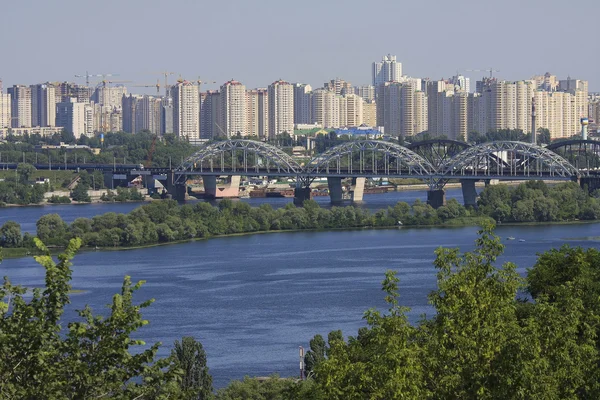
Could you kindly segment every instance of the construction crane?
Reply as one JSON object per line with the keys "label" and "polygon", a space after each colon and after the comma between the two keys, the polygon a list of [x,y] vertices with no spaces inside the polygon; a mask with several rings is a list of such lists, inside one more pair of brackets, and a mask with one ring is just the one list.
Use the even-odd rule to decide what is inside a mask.
{"label": "construction crane", "polygon": [[90,72],[86,71],[85,75],[75,75],[76,78],[85,78],[86,80],[86,86],[90,87],[89,86],[91,77],[99,77],[103,79],[103,81],[106,77],[110,77],[119,76],[119,74],[90,74],[88,73]]}
{"label": "construction crane", "polygon": [[106,88],[108,84],[118,83],[116,84],[129,83],[133,81],[123,80],[103,80],[99,82],[98,82],[96,86],[96,88],[102,87]]}
{"label": "construction crane", "polygon": [[170,75],[174,75],[175,73],[176,72],[166,71],[158,71],[156,72],[152,72],[152,74],[159,74],[164,76],[164,83],[165,93],[165,97],[168,97],[168,76]]}
{"label": "construction crane", "polygon": [[197,83],[199,87],[199,92],[201,92],[202,83],[203,84],[215,84],[218,82],[214,81],[206,81],[200,80],[200,77],[198,77]]}
{"label": "construction crane", "polygon": [[492,68],[488,68],[490,69],[468,69],[464,71],[473,72],[489,72],[490,76],[490,80],[493,76],[493,73],[496,72],[500,72],[500,70],[496,70]]}
{"label": "construction crane", "polygon": [[131,87],[144,87],[146,88],[151,87],[155,87],[157,95],[160,93],[160,84],[158,79],[156,84],[145,84],[135,85],[131,85]]}

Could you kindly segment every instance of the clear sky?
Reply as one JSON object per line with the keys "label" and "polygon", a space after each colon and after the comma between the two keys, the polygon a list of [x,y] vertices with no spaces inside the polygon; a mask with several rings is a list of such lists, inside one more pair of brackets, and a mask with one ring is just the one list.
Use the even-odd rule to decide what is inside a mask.
{"label": "clear sky", "polygon": [[458,72],[471,77],[472,83],[486,73],[468,72],[464,70],[492,68],[498,70],[494,75],[507,80],[525,79],[548,71],[562,79],[568,77],[589,80],[591,91],[600,91],[600,53],[599,34],[600,0],[452,0],[302,0],[293,2],[286,0],[1,0],[0,47],[2,54],[0,74],[5,86],[67,80],[85,83],[73,76],[88,71],[93,74],[110,73],[119,74],[118,79],[149,85],[162,77],[155,72],[165,70],[177,72],[170,79],[178,77],[218,82],[204,87],[215,88],[232,77],[250,88],[263,87],[280,78],[292,82],[304,82],[319,88],[325,81],[338,77],[357,85],[371,83],[371,63],[390,53],[403,63],[403,73],[414,77],[447,78]]}

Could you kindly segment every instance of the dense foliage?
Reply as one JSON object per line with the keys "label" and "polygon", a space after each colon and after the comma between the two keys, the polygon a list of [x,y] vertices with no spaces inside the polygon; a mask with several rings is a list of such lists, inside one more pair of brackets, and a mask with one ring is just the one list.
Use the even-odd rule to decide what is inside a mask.
{"label": "dense foliage", "polygon": [[[513,263],[496,266],[495,260],[504,251],[500,241],[487,226],[481,233],[475,251],[461,254],[458,249],[437,249],[435,265],[438,271],[438,288],[428,296],[436,314],[412,326],[407,320],[405,308],[398,304],[398,279],[392,271],[387,273],[383,285],[389,307],[387,315],[371,309],[365,315],[367,327],[360,329],[357,336],[343,340],[334,335],[327,347],[318,336],[311,344],[311,353],[321,353],[320,361],[312,369],[311,375],[316,383],[315,393],[322,399],[529,399],[535,398],[590,399],[600,397],[599,310],[598,306],[600,258],[599,251],[565,248],[542,254],[528,276],[528,285],[516,272]],[[518,295],[527,288],[534,301],[519,300]]]}
{"label": "dense foliage", "polygon": [[[65,329],[62,320],[65,307],[70,301],[71,260],[81,244],[80,239],[73,239],[56,263],[40,240],[35,241],[43,255],[35,258],[46,270],[45,288],[35,288],[29,297],[27,288],[13,286],[6,277],[0,291],[0,380],[0,399],[86,399],[99,398],[122,399],[205,399],[210,397],[212,388],[201,345],[192,338],[183,338],[182,345],[176,343],[177,354],[164,359],[155,359],[159,343],[144,349],[139,348],[145,344],[142,340],[133,338],[137,330],[148,323],[141,315],[141,310],[150,305],[153,299],[135,305],[133,296],[143,283],[132,284],[129,277],[125,277],[120,294],[114,296],[107,316],[96,316],[88,306],[78,312],[80,321],[69,323]],[[197,376],[206,377],[199,382]]]}
{"label": "dense foliage", "polygon": [[565,221],[578,219],[583,220],[595,220],[600,218],[600,201],[595,192],[592,197],[575,182],[561,183],[550,186],[541,181],[529,181],[513,188],[503,184],[487,186],[480,196],[478,203],[480,212],[484,215],[490,216],[499,222],[540,222]]}
{"label": "dense foliage", "polygon": [[[303,207],[297,207],[290,203],[286,207],[274,210],[268,203],[254,208],[243,202],[235,202],[225,199],[215,206],[203,202],[192,205],[178,206],[177,202],[170,200],[157,201],[141,206],[127,214],[108,213],[90,218],[78,218],[68,226],[57,214],[46,214],[37,221],[37,236],[49,246],[65,246],[71,238],[80,237],[84,246],[103,247],[138,246],[232,234],[266,231],[376,227],[398,226],[399,222],[405,225],[430,225],[470,215],[471,211],[467,210],[454,199],[449,201],[447,205],[436,210],[421,201],[416,201],[412,206],[402,202],[373,214],[367,210],[351,206],[326,209],[320,208],[317,202],[311,200],[305,202]],[[131,196],[137,192],[122,190],[117,196],[127,193]],[[26,245],[32,246],[31,239],[24,241]]]}
{"label": "dense foliage", "polygon": [[[145,163],[154,144],[154,150],[152,154],[152,165],[156,167],[169,167],[170,163],[174,167],[178,166],[182,160],[194,153],[197,149],[187,142],[179,139],[174,135],[166,135],[160,138],[146,131],[135,134],[120,132],[108,133],[104,135],[104,143],[101,142],[99,137],[89,138],[83,135],[76,141],[73,135],[66,133],[54,135],[50,137],[43,137],[37,134],[20,136],[8,135],[6,143],[0,143],[0,150],[3,162],[24,162],[35,164],[88,163],[111,164],[115,161],[119,163]],[[39,145],[58,145],[61,143],[85,145],[94,148],[101,148],[100,154],[95,155],[90,150],[82,149],[75,150],[66,148],[56,149],[35,149]]]}

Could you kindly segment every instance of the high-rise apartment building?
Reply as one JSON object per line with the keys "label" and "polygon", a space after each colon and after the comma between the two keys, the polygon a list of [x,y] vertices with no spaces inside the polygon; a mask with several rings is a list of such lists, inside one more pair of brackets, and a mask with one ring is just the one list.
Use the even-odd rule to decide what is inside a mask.
{"label": "high-rise apartment building", "polygon": [[389,54],[383,57],[381,62],[374,62],[372,65],[372,85],[376,87],[383,84],[387,82],[398,82],[402,76],[402,64],[396,60],[396,56]]}
{"label": "high-rise apartment building", "polygon": [[364,100],[359,96],[355,94],[349,94],[345,96],[339,101],[345,105],[340,107],[340,112],[345,109],[344,121],[340,121],[342,124],[342,126],[353,127],[359,126],[363,124],[363,113]]}
{"label": "high-rise apartment building", "polygon": [[[247,118],[248,127],[246,130],[249,136],[255,136],[261,139],[266,139],[269,135],[270,116],[269,103],[269,91],[265,88],[261,89],[247,90],[247,104],[246,108],[247,112]],[[293,131],[288,132],[292,133]]]}
{"label": "high-rise apartment building", "polygon": [[355,87],[355,94],[356,94],[362,98],[367,102],[374,101],[376,93],[375,92],[375,86],[371,85],[361,85],[363,86],[359,86]]}
{"label": "high-rise apartment building", "polygon": [[112,109],[116,109],[120,110],[122,105],[122,98],[127,95],[127,88],[123,86],[117,86],[111,87],[106,84],[96,88],[92,99],[95,103],[108,108]]}
{"label": "high-rise apartment building", "polygon": [[200,139],[200,123],[199,118],[200,114],[198,88],[196,85],[188,81],[181,81],[171,87],[170,93],[173,101],[173,132],[180,138],[184,138],[190,141],[196,141]]}
{"label": "high-rise apartment building", "polygon": [[313,122],[312,113],[312,89],[311,85],[300,83],[293,84],[294,94],[294,124],[310,124]]}
{"label": "high-rise apartment building", "polygon": [[227,136],[221,131],[221,122],[219,122],[220,114],[220,94],[218,90],[208,90],[200,94],[200,105],[201,111],[200,122],[201,124],[200,135],[202,139],[212,139],[219,136]]}
{"label": "high-rise apartment building", "polygon": [[[12,128],[11,119],[12,114],[11,107],[11,98],[10,94],[4,94],[0,89],[0,128]],[[1,85],[1,80],[0,83]]]}
{"label": "high-rise apartment building", "polygon": [[122,102],[122,116],[123,132],[136,133],[145,130],[157,135],[161,133],[163,113],[162,112],[162,98],[145,95],[135,95],[131,94],[128,96],[124,96]]}
{"label": "high-rise apartment building", "polygon": [[454,90],[455,92],[462,91],[468,93],[470,92],[470,78],[466,77],[462,75],[457,75],[450,78],[449,83],[453,85],[454,85],[453,91]]}
{"label": "high-rise apartment building", "polygon": [[268,90],[268,123],[269,138],[275,138],[275,136],[284,133],[293,134],[294,130],[294,87],[289,83],[282,80],[278,80],[269,85]]}
{"label": "high-rise apartment building", "polygon": [[32,118],[31,101],[31,88],[23,85],[16,85],[6,90],[11,97],[11,106],[12,122],[11,124],[13,128],[26,127],[31,127]]}
{"label": "high-rise apartment building", "polygon": [[161,111],[162,112],[161,119],[162,123],[161,128],[161,132],[163,135],[168,134],[174,134],[174,114],[173,101],[172,97],[166,96],[162,98],[161,103],[162,108]]}
{"label": "high-rise apartment building", "polygon": [[333,128],[340,127],[340,114],[339,110],[340,102],[339,103],[340,96],[335,95],[335,93],[325,89],[321,88],[313,91],[313,102],[312,100],[313,109],[312,113],[314,122],[325,128]]}
{"label": "high-rise apartment building", "polygon": [[73,133],[76,138],[78,138],[87,133],[86,126],[86,103],[78,103],[74,97],[67,102],[62,102],[57,104],[56,121],[56,125],[63,128],[67,131]]}
{"label": "high-rise apartment building", "polygon": [[535,81],[519,81],[515,82],[499,81],[496,79],[487,79],[477,82],[478,93],[481,93],[481,98],[476,101],[481,110],[470,110],[481,116],[479,123],[479,128],[485,131],[477,131],[482,134],[492,131],[507,129],[519,129],[526,133],[530,133],[532,128],[531,114],[535,85]]}
{"label": "high-rise apartment building", "polygon": [[363,103],[363,124],[367,126],[373,127],[377,127],[377,107],[375,102],[371,101],[372,102],[367,102]]}
{"label": "high-rise apartment building", "polygon": [[556,76],[551,74],[548,72],[543,75],[538,75],[531,78],[535,83],[537,89],[545,91],[556,91],[558,87],[559,82]]}
{"label": "high-rise apartment building", "polygon": [[30,85],[31,95],[31,117],[32,119],[31,126],[50,127],[55,126],[56,120],[56,92],[54,86],[47,84]]}
{"label": "high-rise apartment building", "polygon": [[246,107],[247,103],[246,96],[246,87],[238,81],[231,80],[224,83],[220,89],[220,104],[221,110],[219,119],[223,124],[219,124],[225,135],[229,138],[236,135],[247,136],[247,116]]}
{"label": "high-rise apartment building", "polygon": [[354,89],[351,84],[351,83],[346,81],[339,78],[334,79],[329,81],[330,82],[325,82],[323,87],[328,90],[335,92],[336,95],[341,95],[352,94],[354,93]]}
{"label": "high-rise apartment building", "polygon": [[585,102],[575,93],[556,91],[552,92],[537,90],[534,95],[535,99],[536,116],[535,119],[537,128],[545,128],[549,130],[551,139],[566,138],[580,134],[581,130],[580,120],[581,116],[580,112]]}
{"label": "high-rise apartment building", "polygon": [[384,127],[385,135],[410,137],[421,133],[427,130],[427,96],[420,89],[420,85],[417,85],[417,81],[408,81],[404,83],[394,82],[388,82],[378,88],[377,117],[377,124]]}

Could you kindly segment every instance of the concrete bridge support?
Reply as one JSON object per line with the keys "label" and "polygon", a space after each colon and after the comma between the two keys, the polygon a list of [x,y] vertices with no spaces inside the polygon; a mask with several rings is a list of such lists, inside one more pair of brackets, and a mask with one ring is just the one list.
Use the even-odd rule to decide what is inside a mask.
{"label": "concrete bridge support", "polygon": [[357,178],[352,178],[352,186],[350,190],[351,197],[351,201],[354,202],[359,202],[363,201],[364,189],[366,178],[364,177],[355,177]]}
{"label": "concrete bridge support", "polygon": [[217,176],[203,176],[204,187],[205,197],[210,198],[232,198],[239,197],[239,188],[241,177],[240,175],[232,175],[228,176],[229,182],[223,187],[217,187]]}
{"label": "concrete bridge support", "polygon": [[342,177],[328,177],[327,179],[329,192],[330,196],[330,200],[332,204],[337,204],[342,203],[343,199],[342,181]]}
{"label": "concrete bridge support", "polygon": [[464,202],[464,207],[477,207],[477,193],[475,185],[476,181],[474,180],[465,180],[460,181],[461,185]]}
{"label": "concrete bridge support", "polygon": [[446,204],[445,191],[446,190],[440,189],[438,190],[432,190],[428,191],[427,196],[427,203],[436,209]]}
{"label": "concrete bridge support", "polygon": [[185,201],[188,195],[187,192],[187,186],[185,183],[181,184],[176,183],[175,180],[176,179],[174,171],[170,170],[172,171],[167,172],[167,178],[165,183],[165,187],[167,191],[169,197],[175,200],[180,201]]}
{"label": "concrete bridge support", "polygon": [[297,206],[302,206],[305,200],[310,200],[311,198],[311,191],[310,187],[296,187],[294,191],[294,204]]}

